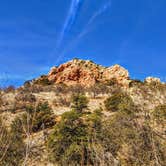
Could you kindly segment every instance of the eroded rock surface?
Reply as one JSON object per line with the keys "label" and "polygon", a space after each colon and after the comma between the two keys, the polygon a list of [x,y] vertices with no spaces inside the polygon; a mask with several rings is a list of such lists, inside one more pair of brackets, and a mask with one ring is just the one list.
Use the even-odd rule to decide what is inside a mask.
{"label": "eroded rock surface", "polygon": [[90,86],[96,83],[97,82],[104,82],[108,81],[112,79],[116,79],[118,83],[123,85],[127,85],[129,81],[129,74],[127,70],[122,67],[118,65],[116,65],[109,67],[105,67],[96,64],[91,61],[87,61],[76,59],[73,60],[68,62],[59,66],[60,67],[53,67],[50,71],[48,75],[48,79],[53,82],[56,83],[63,83],[69,85],[78,84],[78,83],[84,86]]}

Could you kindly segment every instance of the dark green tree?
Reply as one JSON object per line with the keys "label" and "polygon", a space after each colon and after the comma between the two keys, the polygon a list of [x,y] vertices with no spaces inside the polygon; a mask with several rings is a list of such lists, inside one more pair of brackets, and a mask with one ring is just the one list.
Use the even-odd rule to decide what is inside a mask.
{"label": "dark green tree", "polygon": [[53,162],[58,163],[61,165],[80,165],[83,161],[84,163],[85,153],[85,147],[87,140],[87,132],[86,127],[81,118],[79,113],[73,110],[73,111],[68,112],[63,114],[62,119],[59,124],[55,125],[54,131],[50,136],[48,140],[48,147],[50,156],[50,160]]}
{"label": "dark green tree", "polygon": [[53,113],[51,108],[49,106],[48,102],[42,102],[44,103],[39,103],[36,107],[33,105],[26,106],[26,113],[23,114],[18,118],[17,123],[21,123],[24,131],[24,135],[27,131],[28,133],[37,132],[41,130],[44,129],[51,127],[55,124],[55,117]]}
{"label": "dark green tree", "polygon": [[49,106],[48,102],[43,102],[45,103],[39,103],[35,109],[35,112],[33,112],[32,127],[32,131],[35,132],[42,129],[48,128],[54,125],[55,123],[55,118],[53,113],[50,107]]}

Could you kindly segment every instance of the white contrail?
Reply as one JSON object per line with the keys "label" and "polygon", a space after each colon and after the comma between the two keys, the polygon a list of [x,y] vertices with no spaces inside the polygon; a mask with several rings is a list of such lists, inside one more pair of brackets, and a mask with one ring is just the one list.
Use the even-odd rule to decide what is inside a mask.
{"label": "white contrail", "polygon": [[[111,6],[111,0],[110,0],[102,6],[99,10],[95,12],[91,18],[89,20],[85,27],[78,35],[76,39],[73,40],[75,41],[72,41],[68,47],[68,48],[71,47],[71,46],[76,44],[80,38],[87,34],[90,30],[90,26],[95,20],[95,19],[101,15],[108,10]],[[64,55],[67,49],[65,49],[60,55],[57,60],[58,61],[60,61]]]}
{"label": "white contrail", "polygon": [[64,39],[71,30],[76,20],[80,9],[82,5],[84,0],[71,0],[71,4],[66,18],[63,26],[59,36],[57,40],[57,42],[55,48],[49,57],[50,57],[51,60],[53,56],[57,54],[59,54],[54,62],[55,64],[60,61],[59,60],[61,57],[60,51],[59,50],[62,44]]}
{"label": "white contrail", "polygon": [[83,0],[72,0],[71,5],[69,11],[69,12],[65,21],[64,25],[60,34],[60,36],[57,43],[57,47],[59,47],[61,44],[66,34],[69,33],[72,27],[75,22],[78,15],[78,14],[83,2]]}
{"label": "white contrail", "polygon": [[89,27],[95,20],[95,19],[101,15],[106,11],[107,11],[107,9],[111,7],[111,1],[108,1],[107,3],[102,6],[99,10],[94,13],[94,14],[89,20],[86,26],[82,32],[78,35],[78,39],[79,38],[83,36],[87,33],[89,32]]}

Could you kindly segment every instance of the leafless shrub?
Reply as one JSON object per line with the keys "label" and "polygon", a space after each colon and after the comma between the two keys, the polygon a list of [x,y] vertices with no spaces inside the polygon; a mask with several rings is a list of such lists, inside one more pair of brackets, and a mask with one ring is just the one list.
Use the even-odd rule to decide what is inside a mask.
{"label": "leafless shrub", "polygon": [[92,93],[93,97],[94,98],[96,98],[98,95],[103,94],[101,95],[108,94],[109,93],[109,89],[110,89],[106,84],[102,83],[98,83],[96,84],[95,84],[88,89],[89,93]]}
{"label": "leafless shrub", "polygon": [[18,93],[15,97],[16,101],[20,101],[33,103],[36,102],[36,97],[31,93]]}
{"label": "leafless shrub", "polygon": [[28,105],[35,105],[36,101],[37,101],[36,98],[32,93],[27,93],[22,92],[18,93],[15,97],[14,108],[15,112],[17,110],[23,109],[24,111],[26,107]]}
{"label": "leafless shrub", "polygon": [[61,96],[57,97],[55,100],[54,98],[53,105],[56,106],[62,106],[69,107],[70,105],[70,100],[66,97]]}
{"label": "leafless shrub", "polygon": [[85,89],[82,85],[76,84],[77,85],[73,85],[68,87],[68,91],[71,95],[76,94],[84,94],[85,93]]}
{"label": "leafless shrub", "polygon": [[67,86],[64,84],[57,84],[55,87],[54,92],[55,90],[56,95],[62,94],[66,94],[67,90]]}

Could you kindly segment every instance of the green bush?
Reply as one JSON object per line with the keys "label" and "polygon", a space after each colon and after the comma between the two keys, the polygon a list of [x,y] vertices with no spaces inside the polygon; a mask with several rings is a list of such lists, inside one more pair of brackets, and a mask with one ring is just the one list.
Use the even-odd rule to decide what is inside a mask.
{"label": "green bush", "polygon": [[1,128],[0,131],[1,138],[0,136],[0,165],[5,165],[9,166],[22,165],[23,160],[25,156],[25,146],[22,135],[20,133],[20,127],[22,126],[17,126],[17,128],[15,128],[15,125],[16,121],[14,121],[11,125],[11,129],[10,131],[6,129],[4,125],[2,124],[2,120],[0,123]]}
{"label": "green bush", "polygon": [[89,133],[90,131],[89,135],[97,134],[98,137],[101,133],[102,123],[102,114],[103,116],[102,111],[102,109],[100,108],[95,110],[94,111],[94,112],[89,115],[87,125],[88,123],[89,129]]}
{"label": "green bush", "polygon": [[114,94],[110,97],[108,98],[104,101],[105,107],[108,111],[116,112],[117,111],[123,111],[127,113],[132,113],[133,111],[134,104],[131,98],[131,97],[124,93],[120,92],[119,92],[115,94]]}
{"label": "green bush", "polygon": [[154,110],[152,114],[154,119],[157,123],[158,124],[160,125],[161,124],[164,128],[166,124],[166,105],[160,105],[158,106],[154,109]]}
{"label": "green bush", "polygon": [[77,165],[79,165],[81,161],[82,156],[81,158],[82,153],[84,153],[84,144],[86,141],[86,136],[87,130],[86,132],[86,127],[83,123],[83,122],[80,118],[80,114],[74,111],[69,111],[71,112],[64,113],[60,122],[60,123],[55,126],[54,131],[50,136],[48,140],[48,147],[50,154],[50,160],[53,162],[59,163],[61,165],[68,165],[72,163],[74,163]]}
{"label": "green bush", "polygon": [[46,75],[42,75],[39,79],[33,81],[34,84],[45,86],[53,84],[51,83],[53,82],[49,81],[48,77]]}
{"label": "green bush", "polygon": [[45,103],[39,103],[36,107],[32,106],[27,106],[26,109],[26,113],[25,113],[20,117],[18,117],[17,122],[17,124],[22,123],[22,125],[25,131],[23,132],[29,131],[30,133],[33,132],[37,132],[43,129],[45,129],[51,127],[55,124],[55,118],[53,113],[47,102],[43,102]]}
{"label": "green bush", "polygon": [[73,109],[79,112],[82,112],[83,110],[88,108],[88,103],[89,101],[87,97],[81,94],[77,94],[73,95],[71,100],[72,102],[72,109]]}
{"label": "green bush", "polygon": [[39,130],[47,128],[53,126],[55,124],[54,115],[50,107],[49,106],[48,102],[43,102],[45,103],[39,103],[36,108],[33,117],[34,115],[33,119],[32,124],[33,125],[32,130],[35,132]]}

